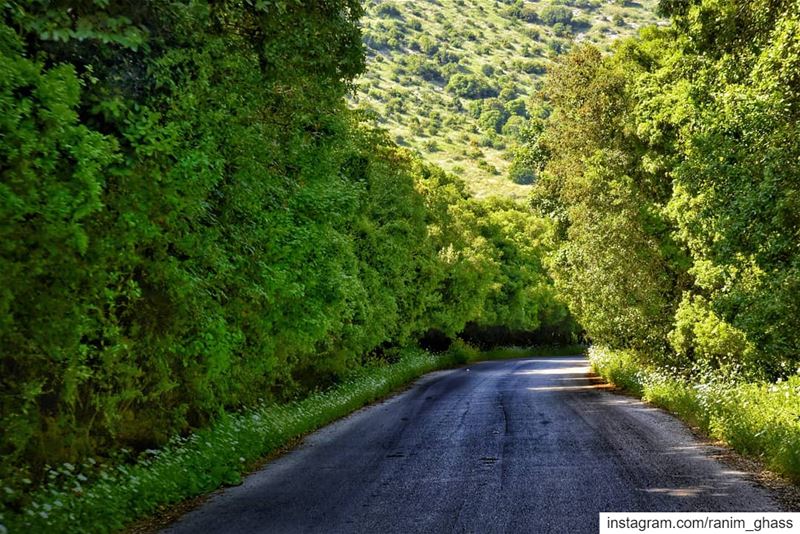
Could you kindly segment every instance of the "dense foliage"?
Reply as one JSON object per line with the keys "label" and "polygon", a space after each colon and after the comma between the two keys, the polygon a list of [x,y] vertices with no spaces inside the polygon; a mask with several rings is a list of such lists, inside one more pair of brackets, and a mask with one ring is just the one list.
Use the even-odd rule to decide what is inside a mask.
{"label": "dense foliage", "polygon": [[660,6],[674,21],[669,29],[647,28],[640,37],[619,43],[613,55],[604,57],[591,46],[578,47],[553,69],[545,90],[555,110],[544,133],[528,144],[528,154],[545,158],[545,171],[535,187],[534,206],[558,221],[559,250],[551,257],[553,273],[573,312],[596,341],[618,348],[646,351],[657,364],[697,376],[735,376],[775,380],[797,372],[800,361],[800,134],[800,4],[790,0],[664,2]]}
{"label": "dense foliage", "polygon": [[81,461],[125,447],[135,450],[162,445],[173,435],[206,425],[220,413],[293,397],[331,382],[370,358],[386,356],[433,330],[452,336],[469,323],[531,329],[542,326],[572,328],[564,306],[558,302],[539,258],[551,241],[551,226],[511,202],[473,201],[461,181],[423,163],[366,127],[344,105],[350,82],[364,68],[358,1],[298,2],[132,2],[37,0],[4,2],[0,8],[0,336],[1,476],[9,486],[2,499],[19,505],[19,488],[43,475],[47,464]]}

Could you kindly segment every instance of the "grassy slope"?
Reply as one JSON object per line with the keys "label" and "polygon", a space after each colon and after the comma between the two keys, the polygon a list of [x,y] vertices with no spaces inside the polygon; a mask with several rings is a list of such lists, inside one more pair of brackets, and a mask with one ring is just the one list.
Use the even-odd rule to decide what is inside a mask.
{"label": "grassy slope", "polygon": [[[531,101],[543,76],[541,72],[525,73],[533,64],[544,68],[559,53],[557,47],[565,49],[573,42],[589,41],[606,50],[617,37],[632,34],[641,26],[658,22],[655,12],[656,0],[621,3],[607,0],[525,0],[525,6],[537,14],[550,4],[586,4],[593,7],[570,7],[576,22],[570,26],[571,36],[557,37],[554,28],[541,21],[527,22],[509,14],[509,4],[501,1],[485,0],[368,0],[363,24],[368,53],[368,72],[360,78],[353,105],[373,110],[378,124],[389,130],[395,139],[421,152],[425,158],[464,178],[478,197],[497,194],[521,198],[526,195],[526,187],[509,182],[506,175],[509,162],[503,156],[508,152],[503,148],[514,143],[513,135],[495,134],[494,139],[478,126],[478,121],[469,114],[469,99],[460,99],[464,111],[454,110],[456,98],[446,88],[448,77],[455,70],[466,73],[481,74],[485,64],[495,70],[485,78],[498,87],[513,88],[518,98],[528,101],[528,109],[533,109]],[[446,67],[444,79],[427,81],[414,70],[417,61],[428,61],[442,68],[432,49],[432,45],[459,58],[453,65]]]}

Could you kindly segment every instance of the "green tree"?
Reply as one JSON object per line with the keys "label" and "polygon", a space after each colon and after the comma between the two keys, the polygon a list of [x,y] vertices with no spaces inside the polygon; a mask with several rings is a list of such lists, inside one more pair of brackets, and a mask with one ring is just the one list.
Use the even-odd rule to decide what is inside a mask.
{"label": "green tree", "polygon": [[641,162],[632,156],[643,147],[639,140],[626,134],[631,129],[626,127],[634,102],[629,99],[626,86],[630,73],[641,72],[645,61],[639,54],[618,53],[613,59],[605,60],[596,49],[585,45],[570,53],[552,69],[545,90],[554,110],[545,132],[530,145],[531,159],[540,161],[542,152],[547,162],[535,188],[533,199],[536,208],[559,220],[561,245],[550,261],[556,283],[578,319],[593,338],[620,347],[644,349],[663,356],[667,353],[666,336],[671,327],[672,313],[681,278],[680,256],[669,237],[669,223],[658,207],[668,199],[669,189],[663,187],[663,173],[639,166]]}
{"label": "green tree", "polygon": [[478,99],[494,97],[498,96],[499,92],[497,88],[493,86],[485,79],[471,74],[463,74],[459,73],[451,76],[447,86],[447,90],[456,96],[471,99]]}

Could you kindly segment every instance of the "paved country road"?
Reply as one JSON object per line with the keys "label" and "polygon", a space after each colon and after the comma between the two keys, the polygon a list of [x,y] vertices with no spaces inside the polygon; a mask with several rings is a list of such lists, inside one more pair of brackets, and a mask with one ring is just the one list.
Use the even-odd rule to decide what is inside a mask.
{"label": "paved country road", "polygon": [[599,511],[779,511],[779,507],[766,492],[729,467],[711,458],[716,449],[700,444],[682,424],[668,414],[632,399],[605,391],[582,357],[546,357],[479,363],[466,368],[433,373],[419,380],[411,389],[380,404],[368,407],[307,437],[301,446],[248,477],[242,485],[224,490],[166,530],[171,533],[216,533],[367,532],[371,533],[466,532],[597,533]]}

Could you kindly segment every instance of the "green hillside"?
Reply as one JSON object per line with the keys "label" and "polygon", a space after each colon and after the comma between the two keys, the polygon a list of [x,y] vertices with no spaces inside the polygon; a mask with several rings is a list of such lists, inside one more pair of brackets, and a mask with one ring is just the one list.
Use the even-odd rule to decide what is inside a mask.
{"label": "green hillside", "polygon": [[[534,95],[552,59],[566,51],[576,42],[591,42],[607,50],[617,37],[634,34],[640,27],[658,22],[655,12],[656,0],[556,0],[512,1],[470,0],[387,1],[369,0],[362,23],[367,51],[367,71],[357,81],[357,94],[351,99],[354,105],[370,112],[380,127],[387,129],[398,144],[417,150],[428,160],[464,178],[476,195],[499,194],[521,197],[526,196],[527,186],[515,184],[508,177],[512,148],[524,131],[528,117],[543,113]],[[515,179],[525,182],[525,175]]]}

